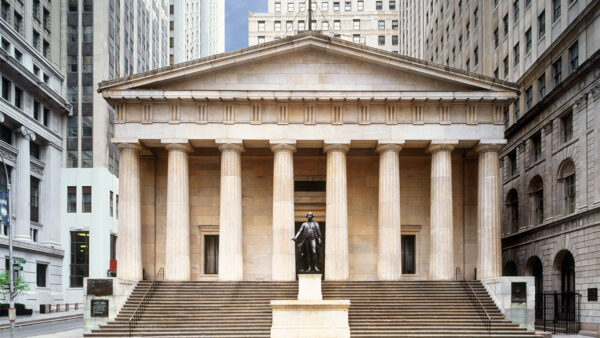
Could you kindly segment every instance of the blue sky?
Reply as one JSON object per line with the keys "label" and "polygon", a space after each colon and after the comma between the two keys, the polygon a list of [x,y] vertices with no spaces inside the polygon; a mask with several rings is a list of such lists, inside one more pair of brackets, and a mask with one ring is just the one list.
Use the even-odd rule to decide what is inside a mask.
{"label": "blue sky", "polygon": [[225,50],[228,51],[247,47],[248,43],[248,11],[257,12],[267,12],[267,0],[225,0],[225,10],[226,14],[225,21]]}

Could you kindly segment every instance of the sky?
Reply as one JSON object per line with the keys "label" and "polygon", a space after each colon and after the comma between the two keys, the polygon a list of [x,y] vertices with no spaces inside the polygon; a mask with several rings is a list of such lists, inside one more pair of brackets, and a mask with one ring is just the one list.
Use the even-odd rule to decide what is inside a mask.
{"label": "sky", "polygon": [[248,47],[248,11],[266,13],[267,11],[267,0],[225,0],[225,50],[228,51]]}

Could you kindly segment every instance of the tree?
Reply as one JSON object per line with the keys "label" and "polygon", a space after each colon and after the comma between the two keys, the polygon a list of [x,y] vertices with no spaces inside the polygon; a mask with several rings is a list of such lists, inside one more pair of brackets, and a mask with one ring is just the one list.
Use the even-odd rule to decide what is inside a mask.
{"label": "tree", "polygon": [[[9,302],[10,292],[8,285],[10,284],[8,270],[4,270],[4,271],[0,273],[0,284],[2,285],[2,289],[0,289],[0,293],[2,296],[5,302]],[[21,276],[19,276],[12,282],[14,283],[15,299],[17,298],[30,288],[29,287],[28,284],[23,280]],[[6,285],[6,287],[3,286]]]}

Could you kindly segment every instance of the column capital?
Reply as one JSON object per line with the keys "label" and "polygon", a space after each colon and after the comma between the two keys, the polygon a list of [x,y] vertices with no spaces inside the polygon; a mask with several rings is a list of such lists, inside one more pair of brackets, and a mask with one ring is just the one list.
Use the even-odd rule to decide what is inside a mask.
{"label": "column capital", "polygon": [[439,151],[450,151],[454,150],[454,149],[458,143],[458,140],[432,140],[426,150],[427,153],[433,153]]}
{"label": "column capital", "polygon": [[379,141],[378,144],[375,149],[376,152],[392,151],[397,152],[401,151],[404,144],[404,141],[399,141],[395,142],[391,141],[387,141],[383,142],[384,141]]}
{"label": "column capital", "polygon": [[184,152],[189,153],[193,152],[193,148],[189,143],[187,139],[162,139],[161,142],[169,152],[174,151],[180,151]]}
{"label": "column capital", "polygon": [[499,153],[503,147],[505,145],[503,144],[481,143],[476,146],[475,146],[474,150],[479,154],[487,152],[494,152]]}
{"label": "column capital", "polygon": [[141,151],[143,148],[138,139],[127,139],[113,138],[112,137],[111,142],[115,144],[119,150],[128,149],[136,150],[137,151]]}
{"label": "column capital", "polygon": [[269,143],[270,143],[270,147],[273,152],[280,151],[290,151],[295,152],[297,149],[295,140],[270,140]]}
{"label": "column capital", "polygon": [[323,149],[324,152],[337,151],[343,151],[344,153],[348,151],[350,147],[349,146],[350,142],[348,142],[330,143],[326,142]]}
{"label": "column capital", "polygon": [[35,141],[36,137],[36,134],[28,128],[24,126],[22,126],[17,129],[17,130],[22,136],[24,138],[28,140],[29,141]]}
{"label": "column capital", "polygon": [[244,152],[245,150],[243,144],[239,143],[221,143],[219,144],[218,145],[218,149],[222,152],[225,150],[230,150],[238,152]]}

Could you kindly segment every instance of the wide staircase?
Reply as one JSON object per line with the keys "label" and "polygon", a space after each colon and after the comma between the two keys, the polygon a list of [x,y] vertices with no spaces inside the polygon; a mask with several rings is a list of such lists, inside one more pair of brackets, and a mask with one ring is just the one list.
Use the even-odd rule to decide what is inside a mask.
{"label": "wide staircase", "polygon": [[[323,299],[351,299],[349,318],[352,337],[487,337],[534,337],[534,334],[518,327],[504,318],[480,282],[470,282],[473,292],[462,282],[407,281],[395,282],[323,282]],[[132,331],[132,336],[189,337],[269,337],[271,322],[270,301],[278,299],[297,299],[297,282],[195,282],[159,282]],[[84,337],[127,337],[130,332],[129,321],[152,282],[143,281],[138,284],[115,320]],[[476,294],[486,311],[482,311],[472,300]],[[490,316],[489,328],[485,320],[486,313]]]}

